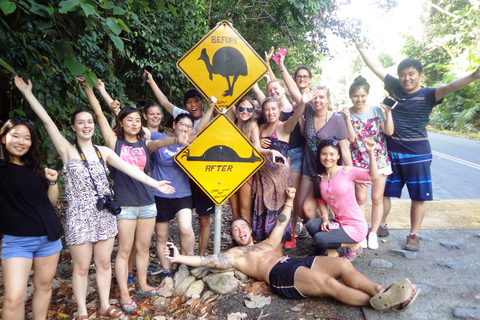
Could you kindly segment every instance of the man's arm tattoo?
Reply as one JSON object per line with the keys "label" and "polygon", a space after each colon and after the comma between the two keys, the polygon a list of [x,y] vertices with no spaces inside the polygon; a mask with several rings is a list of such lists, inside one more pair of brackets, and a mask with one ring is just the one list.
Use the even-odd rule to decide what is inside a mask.
{"label": "man's arm tattoo", "polygon": [[211,267],[221,269],[227,269],[233,267],[233,263],[231,255],[230,255],[223,253],[219,253],[221,254],[211,255],[213,256],[200,257],[201,261],[201,265],[207,267]]}
{"label": "man's arm tattoo", "polygon": [[286,221],[287,219],[286,215],[282,213],[278,216],[278,222],[282,223]]}

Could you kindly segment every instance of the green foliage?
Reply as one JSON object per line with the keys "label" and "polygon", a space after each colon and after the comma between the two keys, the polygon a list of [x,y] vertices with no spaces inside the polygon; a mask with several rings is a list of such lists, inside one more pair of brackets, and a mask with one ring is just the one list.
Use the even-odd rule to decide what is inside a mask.
{"label": "green foliage", "polygon": [[[403,52],[406,56],[420,59],[424,65],[424,83],[428,86],[436,87],[445,84],[476,70],[480,62],[480,52],[477,45],[480,39],[480,13],[478,1],[474,6],[467,0],[454,1],[444,0],[431,1],[451,14],[446,14],[427,6],[428,17],[424,20],[426,34],[422,42],[409,37]],[[440,129],[455,130],[461,132],[478,132],[480,125],[479,117],[480,113],[480,83],[476,81],[463,89],[450,94],[444,98],[444,102],[434,109],[431,118],[431,124]]]}
{"label": "green foliage", "polygon": [[[22,98],[21,93],[13,87],[11,76],[17,73],[25,79],[31,79],[34,86],[33,91],[65,136],[74,138],[70,131],[69,118],[72,112],[80,108],[88,108],[84,94],[74,77],[82,74],[91,87],[98,82],[97,76],[105,80],[109,93],[124,104],[135,104],[147,98],[153,99],[150,88],[144,88],[140,86],[143,69],[146,65],[152,65],[159,85],[171,100],[178,103],[185,88],[191,86],[176,68],[175,63],[183,54],[207,32],[203,1],[168,1],[156,1],[157,7],[148,1],[138,0],[121,1],[91,0],[42,1],[26,0],[15,2],[15,6],[0,0],[0,68],[0,120],[19,114],[36,121],[45,155],[44,161],[58,169],[61,163],[42,125]],[[95,141],[102,142],[98,133]]]}
{"label": "green foliage", "polygon": [[326,0],[296,0],[260,1],[245,0],[231,1],[217,0],[209,2],[208,15],[209,27],[213,28],[220,20],[227,20],[231,22],[236,30],[243,36],[256,52],[263,56],[264,51],[268,51],[271,46],[287,49],[286,66],[292,66],[307,65],[315,69],[316,63],[321,56],[329,53],[326,38],[328,33],[337,35],[345,39],[352,39],[361,32],[357,21],[344,21],[339,19],[336,14],[338,7],[337,2]]}

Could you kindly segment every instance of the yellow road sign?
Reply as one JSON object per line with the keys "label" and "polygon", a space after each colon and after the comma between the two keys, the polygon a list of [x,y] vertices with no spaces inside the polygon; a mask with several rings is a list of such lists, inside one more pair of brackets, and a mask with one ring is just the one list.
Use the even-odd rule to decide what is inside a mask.
{"label": "yellow road sign", "polygon": [[221,205],[225,201],[253,175],[264,163],[265,159],[239,129],[225,115],[221,114],[214,119],[210,124],[199,133],[196,139],[190,146],[186,146],[179,151],[175,157],[176,162],[205,192],[217,205]]}
{"label": "yellow road sign", "polygon": [[238,32],[231,26],[229,22],[224,20],[213,29],[177,62],[177,66],[181,71],[207,99],[211,96],[215,96],[217,100],[216,108],[223,109],[228,108],[248,92],[255,83],[259,81],[268,70],[266,65],[262,58],[258,55]]}

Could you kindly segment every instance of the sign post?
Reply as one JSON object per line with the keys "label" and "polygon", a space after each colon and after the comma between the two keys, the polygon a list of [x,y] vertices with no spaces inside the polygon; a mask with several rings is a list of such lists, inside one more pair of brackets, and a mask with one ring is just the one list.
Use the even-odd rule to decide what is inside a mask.
{"label": "sign post", "polygon": [[235,192],[264,164],[265,160],[251,143],[223,113],[248,92],[264,75],[268,70],[267,66],[263,60],[233,27],[229,22],[223,20],[183,56],[177,63],[178,68],[207,99],[211,96],[217,97],[216,109],[220,114],[203,130],[199,133],[195,142],[179,151],[175,157],[175,161],[190,177],[215,203],[214,253],[220,253],[221,227],[221,205]]}
{"label": "sign post", "polygon": [[212,200],[215,204],[215,222],[214,245],[214,253],[219,253],[220,247],[221,221],[221,205],[247,181],[265,162],[264,158],[252,144],[226,115],[220,114],[205,128],[199,133],[196,139],[190,146],[186,146],[179,151],[175,157],[175,161],[190,177]]}

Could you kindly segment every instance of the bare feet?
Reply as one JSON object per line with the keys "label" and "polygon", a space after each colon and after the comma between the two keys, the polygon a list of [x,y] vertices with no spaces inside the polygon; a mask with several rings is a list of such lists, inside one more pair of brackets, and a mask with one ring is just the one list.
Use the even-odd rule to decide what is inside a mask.
{"label": "bare feet", "polygon": [[413,285],[412,284],[413,291],[411,296],[405,301],[397,305],[390,307],[396,312],[400,312],[404,311],[410,307],[411,303],[416,299],[418,295],[420,290],[416,289],[417,288]]}

